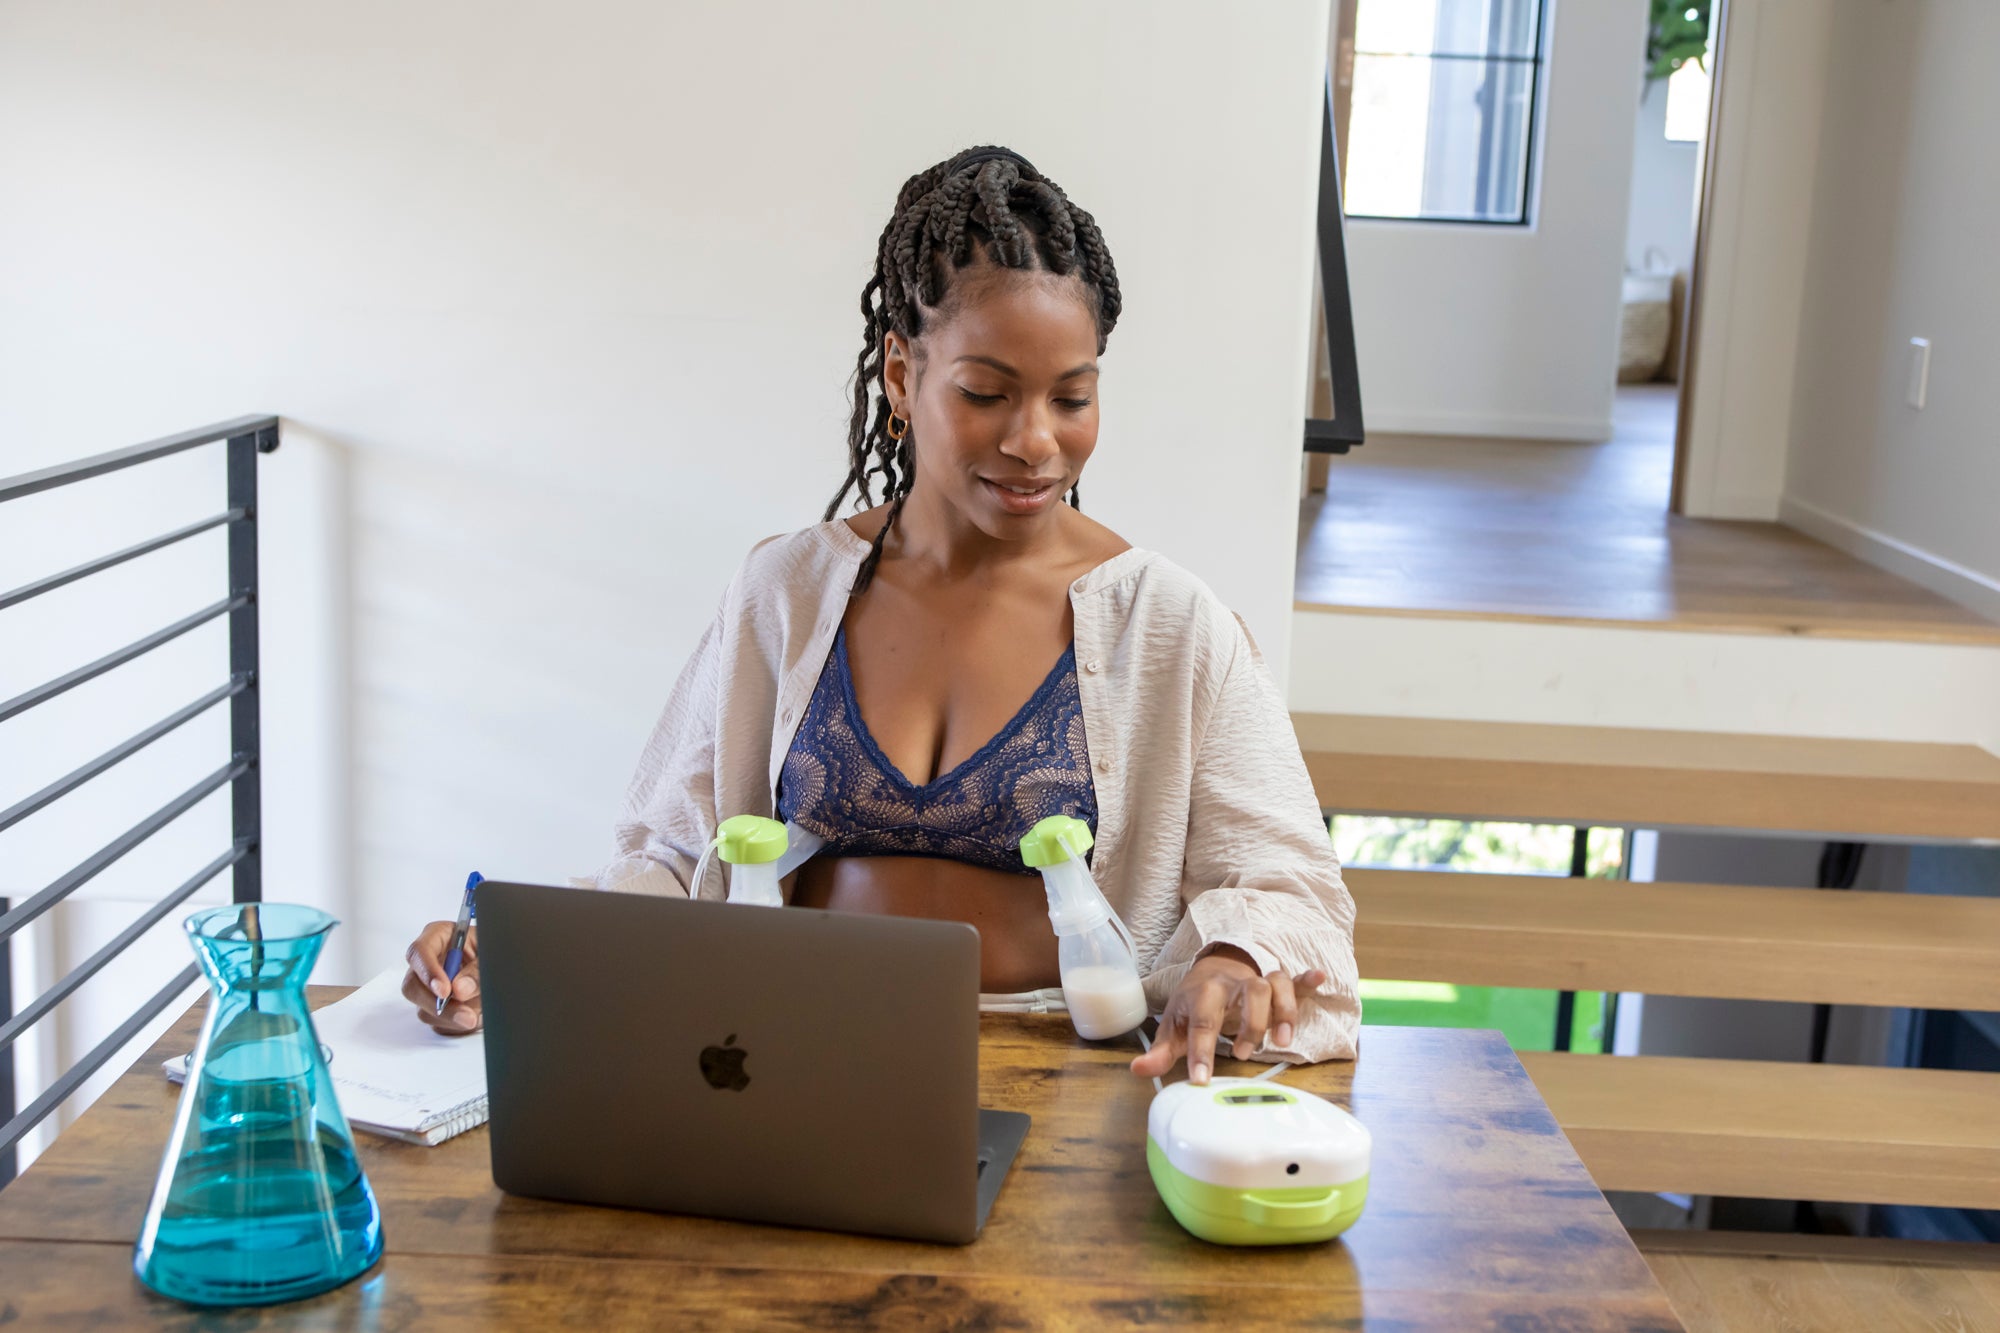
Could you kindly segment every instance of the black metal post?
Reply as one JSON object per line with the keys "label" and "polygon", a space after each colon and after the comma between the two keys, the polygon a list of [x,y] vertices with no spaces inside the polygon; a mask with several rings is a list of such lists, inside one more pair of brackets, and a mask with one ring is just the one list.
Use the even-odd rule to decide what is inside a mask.
{"label": "black metal post", "polygon": [[[1576,993],[1566,990],[1558,993],[1555,1021],[1555,1033],[1552,1045],[1555,1051],[1568,1051],[1572,1048]],[[1589,829],[1584,827],[1573,828],[1571,878],[1587,877],[1588,859]]]}
{"label": "black metal post", "polygon": [[1326,419],[1306,418],[1304,444],[1305,452],[1343,454],[1365,441],[1365,436],[1349,278],[1344,239],[1343,210],[1333,116],[1333,80],[1330,68],[1326,79],[1317,212],[1318,254],[1334,416]]}
{"label": "black metal post", "polygon": [[[0,1050],[0,1123],[4,1123],[14,1116],[16,1100],[13,1045],[9,1044]],[[11,997],[11,941],[0,941],[0,1024],[12,1018]],[[17,1159],[15,1150],[11,1145],[0,1151],[0,1188],[9,1183],[16,1175]],[[0,915],[9,909],[8,900],[0,897]]]}
{"label": "black metal post", "polygon": [[278,428],[270,426],[252,433],[229,437],[226,444],[228,507],[244,515],[228,528],[228,574],[231,596],[245,599],[229,615],[231,677],[247,681],[249,685],[230,700],[232,757],[248,761],[245,771],[232,781],[232,822],[234,843],[246,853],[233,869],[232,900],[239,903],[261,902],[260,687],[258,640],[257,453],[273,451],[278,445]]}
{"label": "black metal post", "polygon": [[[1816,886],[1821,889],[1850,890],[1856,881],[1866,849],[1865,844],[1849,842],[1830,842],[1824,845],[1818,866]],[[1829,1040],[1832,1005],[1828,1003],[1815,1004],[1809,1048],[1809,1063],[1824,1064]]]}

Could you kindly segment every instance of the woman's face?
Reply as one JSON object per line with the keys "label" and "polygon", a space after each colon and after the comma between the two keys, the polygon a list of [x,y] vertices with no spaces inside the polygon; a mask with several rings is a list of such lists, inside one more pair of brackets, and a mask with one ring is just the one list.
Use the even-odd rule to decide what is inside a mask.
{"label": "woman's face", "polygon": [[996,540],[1018,540],[1032,536],[1050,522],[1094,450],[1098,431],[1096,326],[1076,279],[1047,273],[985,270],[959,274],[958,281],[973,283],[954,317],[923,334],[921,364],[899,334],[887,334],[884,379],[892,410],[911,423],[918,467],[909,503],[955,516]]}

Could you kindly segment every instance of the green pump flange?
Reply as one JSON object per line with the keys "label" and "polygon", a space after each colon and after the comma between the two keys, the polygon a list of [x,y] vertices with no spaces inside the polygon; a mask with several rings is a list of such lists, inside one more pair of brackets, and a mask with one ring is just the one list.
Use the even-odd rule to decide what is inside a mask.
{"label": "green pump flange", "polygon": [[734,865],[759,865],[774,862],[783,856],[789,844],[785,825],[772,819],[751,815],[738,815],[726,819],[719,825],[715,841],[717,854],[722,861]]}
{"label": "green pump flange", "polygon": [[1024,863],[1029,868],[1040,869],[1070,860],[1072,847],[1079,857],[1091,848],[1094,841],[1088,823],[1072,816],[1055,815],[1042,819],[1022,838],[1019,849]]}

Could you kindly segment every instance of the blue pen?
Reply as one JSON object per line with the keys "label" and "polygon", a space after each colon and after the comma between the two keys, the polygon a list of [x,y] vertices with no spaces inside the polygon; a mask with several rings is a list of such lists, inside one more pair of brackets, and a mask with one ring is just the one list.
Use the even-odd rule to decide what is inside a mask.
{"label": "blue pen", "polygon": [[[462,967],[465,943],[474,913],[474,893],[476,886],[483,882],[483,876],[477,870],[468,876],[450,944],[444,958],[444,967],[448,990]],[[434,1013],[441,1015],[447,1002],[447,997],[438,997]]]}

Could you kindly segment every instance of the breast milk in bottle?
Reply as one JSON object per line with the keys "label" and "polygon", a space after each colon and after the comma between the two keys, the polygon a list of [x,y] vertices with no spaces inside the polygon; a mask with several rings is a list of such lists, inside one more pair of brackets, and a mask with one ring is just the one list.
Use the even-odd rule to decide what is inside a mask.
{"label": "breast milk in bottle", "polygon": [[1048,896],[1051,921],[1059,940],[1059,965],[1064,998],[1077,1034],[1092,1041],[1114,1038],[1137,1028],[1147,1016],[1148,1008],[1137,967],[1135,947],[1125,927],[1101,893],[1082,857],[1093,843],[1087,823],[1069,816],[1052,816],[1039,822],[1021,841],[1023,863],[1040,871]]}

